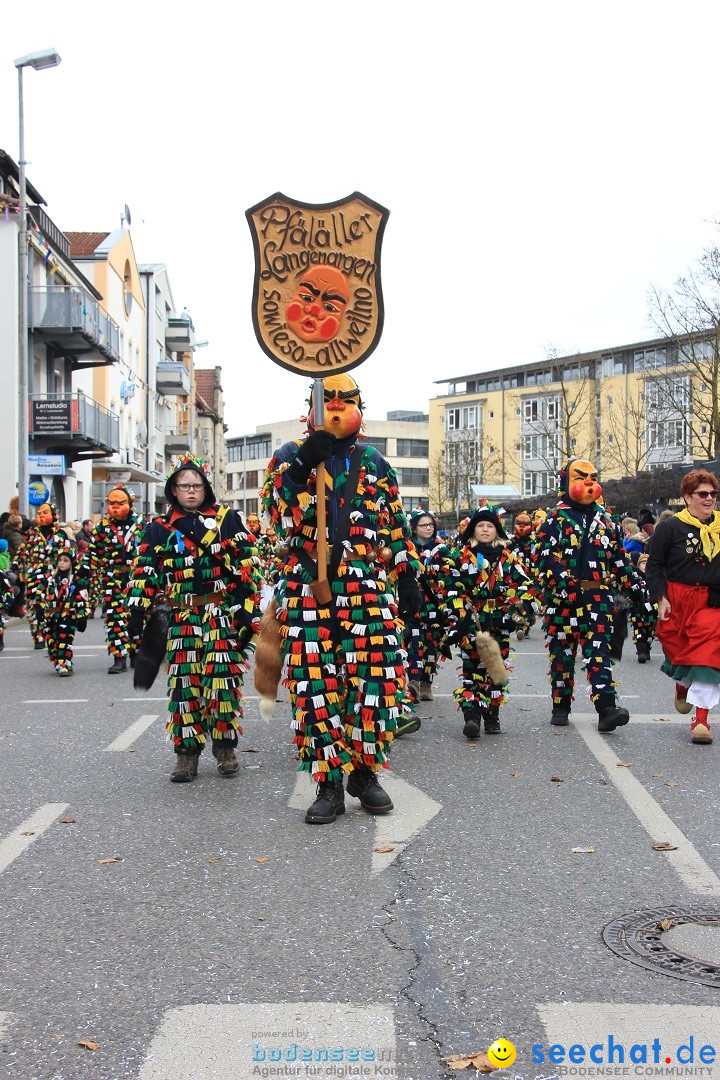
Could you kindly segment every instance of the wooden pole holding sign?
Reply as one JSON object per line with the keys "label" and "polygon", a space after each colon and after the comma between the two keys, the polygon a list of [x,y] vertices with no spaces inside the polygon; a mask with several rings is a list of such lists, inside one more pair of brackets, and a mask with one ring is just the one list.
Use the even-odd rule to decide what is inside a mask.
{"label": "wooden pole holding sign", "polygon": [[[382,333],[384,314],[380,267],[381,246],[389,210],[359,192],[333,203],[304,205],[277,192],[245,211],[253,239],[255,268],[252,308],[253,325],[260,347],[273,361],[286,369],[313,378],[313,409],[315,430],[324,429],[324,377],[345,373],[363,362],[377,346]],[[319,602],[329,602],[325,466],[323,462],[316,467],[316,495],[318,578],[314,592]]]}

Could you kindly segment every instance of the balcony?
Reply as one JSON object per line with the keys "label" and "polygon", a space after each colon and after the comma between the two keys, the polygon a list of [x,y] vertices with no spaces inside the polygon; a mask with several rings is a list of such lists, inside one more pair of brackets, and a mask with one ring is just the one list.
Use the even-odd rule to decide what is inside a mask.
{"label": "balcony", "polygon": [[169,318],[165,331],[165,346],[169,351],[182,353],[191,351],[195,346],[195,337],[193,327],[189,318]]}
{"label": "balcony", "polygon": [[66,286],[53,287],[34,287],[30,289],[29,316],[29,326],[36,339],[55,346],[62,355],[70,356],[76,369],[99,366],[114,363],[119,360],[119,326],[101,310],[96,300],[82,288]]}
{"label": "balcony", "polygon": [[32,439],[34,453],[63,453],[69,461],[97,458],[117,453],[120,449],[119,430],[119,416],[111,412],[81,392],[65,394],[37,394],[30,397],[29,433]]}
{"label": "balcony", "polygon": [[172,455],[183,454],[192,450],[192,437],[190,431],[184,430],[177,430],[175,431],[167,431],[165,434],[165,448],[166,454]]}
{"label": "balcony", "polygon": [[157,363],[156,386],[157,392],[165,397],[174,396],[186,396],[190,394],[191,386],[190,373],[184,364],[179,361],[161,361]]}

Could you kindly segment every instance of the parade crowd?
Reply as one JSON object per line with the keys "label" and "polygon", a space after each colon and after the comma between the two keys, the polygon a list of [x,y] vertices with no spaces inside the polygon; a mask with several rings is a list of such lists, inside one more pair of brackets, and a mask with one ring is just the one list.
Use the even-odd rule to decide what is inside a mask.
{"label": "parade crowd", "polygon": [[394,805],[379,781],[395,739],[420,731],[417,702],[431,702],[438,664],[459,654],[459,678],[455,695],[462,734],[467,740],[498,734],[508,696],[512,637],[522,641],[537,626],[545,639],[549,661],[548,722],[568,726],[576,694],[576,663],[582,660],[600,732],[610,733],[631,719],[619,702],[612,669],[630,635],[639,664],[646,663],[656,636],[664,653],[663,671],[673,680],[675,708],[690,715],[690,739],[699,745],[713,742],[708,714],[720,701],[720,514],[716,509],[718,477],[700,468],[685,473],[680,492],[685,509],[654,516],[648,509],[621,520],[603,502],[597,471],[588,460],[570,459],[559,472],[557,502],[516,516],[510,528],[502,508],[483,503],[448,536],[428,509],[405,515],[393,467],[361,434],[363,405],[355,380],[340,374],[324,380],[324,420],[316,429],[311,406],[305,434],[279,448],[268,464],[260,500],[267,525],[217,502],[205,464],[190,454],[177,462],[166,483],[167,513],[147,521],[135,511],[132,492],[121,483],[109,491],[101,520],[61,526],[51,503],[38,507],[33,523],[19,515],[17,496],[0,519],[0,652],[7,616],[26,617],[36,650],[45,650],[58,677],[74,675],[73,641],[101,608],[112,676],[134,669],[135,685],[147,690],[164,662],[167,671],[169,741],[175,754],[171,781],[191,783],[208,745],[221,775],[230,777],[240,768],[235,752],[242,729],[242,687],[251,652],[257,647],[255,677],[265,716],[271,711],[281,679],[290,694],[293,743],[301,771],[310,773],[318,789],[304,820],[313,825],[332,822],[345,811],[346,793],[370,814],[389,813]]}

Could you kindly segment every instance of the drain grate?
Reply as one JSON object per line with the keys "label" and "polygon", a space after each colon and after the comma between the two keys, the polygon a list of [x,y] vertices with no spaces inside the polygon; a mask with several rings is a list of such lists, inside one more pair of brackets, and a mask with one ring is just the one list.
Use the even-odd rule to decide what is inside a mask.
{"label": "drain grate", "polygon": [[668,976],[720,989],[720,964],[705,962],[669,948],[662,940],[662,935],[674,927],[684,924],[692,923],[720,928],[720,908],[679,905],[634,912],[621,916],[605,926],[602,939],[611,951],[634,964]]}

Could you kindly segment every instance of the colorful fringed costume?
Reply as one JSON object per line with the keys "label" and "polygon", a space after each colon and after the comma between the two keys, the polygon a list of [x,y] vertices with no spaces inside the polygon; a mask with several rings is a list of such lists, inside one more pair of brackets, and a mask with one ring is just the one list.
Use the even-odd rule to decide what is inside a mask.
{"label": "colorful fringed costume", "polygon": [[628,712],[616,708],[616,687],[612,673],[611,644],[613,628],[613,593],[626,592],[635,606],[651,609],[643,580],[632,566],[623,548],[620,527],[598,500],[601,492],[594,467],[580,459],[571,459],[560,474],[561,498],[538,530],[534,552],[535,564],[547,603],[544,618],[550,662],[554,724],[566,722],[574,695],[576,653],[581,648],[593,702],[602,722],[604,716],[611,718],[599,730],[610,731],[613,712],[619,724],[627,723]]}
{"label": "colorful fringed costume", "polygon": [[75,572],[74,567],[76,556],[75,548],[68,547],[62,554],[66,557],[68,566],[59,566],[46,577],[42,590],[42,601],[45,618],[45,640],[50,660],[59,675],[71,675],[73,671],[73,644],[76,631],[85,629],[88,610],[87,594],[83,586],[83,572]]}
{"label": "colorful fringed costume", "polygon": [[[161,599],[170,606],[167,645],[169,708],[167,727],[176,754],[192,758],[196,770],[197,756],[211,737],[215,758],[222,760],[217,748],[232,751],[241,732],[243,672],[258,624],[260,573],[253,539],[236,510],[217,504],[202,462],[190,456],[183,458],[167,482],[165,492],[169,507],[167,514],[150,522],[142,535],[137,560],[126,594],[133,624],[141,622]],[[181,506],[186,481],[201,476],[196,509]],[[234,771],[226,761],[222,772]]]}
{"label": "colorful fringed costume", "polygon": [[28,621],[36,649],[44,648],[45,642],[45,624],[42,597],[46,577],[55,567],[58,553],[67,546],[68,539],[65,533],[59,529],[56,508],[50,504],[44,504],[38,507],[35,523],[16,555],[20,578],[25,587],[25,599]]}
{"label": "colorful fringed costume", "polygon": [[108,495],[108,511],[94,527],[84,559],[89,575],[87,586],[88,596],[94,600],[99,594],[105,623],[108,654],[115,659],[110,673],[125,669],[127,656],[133,657],[140,641],[128,632],[128,613],[125,591],[138,550],[139,541],[145,524],[144,519],[133,510],[134,495],[120,483]]}
{"label": "colorful fringed costume", "polygon": [[440,656],[445,658],[442,643],[448,628],[437,579],[426,570],[436,562],[438,548],[442,548],[437,539],[437,522],[431,513],[420,510],[411,515],[410,525],[421,567],[419,578],[420,590],[420,607],[417,614],[406,619],[404,637],[407,654],[408,680],[411,693],[416,700],[432,700],[432,686]]}
{"label": "colorful fringed costume", "polygon": [[[509,546],[516,554],[527,574],[532,579],[533,575],[532,562],[532,549],[534,541],[532,520],[527,513],[521,512],[515,520],[513,535],[510,540]],[[536,620],[538,609],[537,601],[526,600],[513,608],[512,618],[518,641],[527,637]]]}

